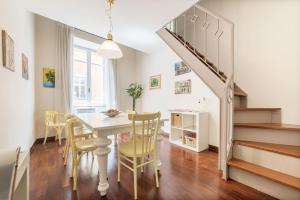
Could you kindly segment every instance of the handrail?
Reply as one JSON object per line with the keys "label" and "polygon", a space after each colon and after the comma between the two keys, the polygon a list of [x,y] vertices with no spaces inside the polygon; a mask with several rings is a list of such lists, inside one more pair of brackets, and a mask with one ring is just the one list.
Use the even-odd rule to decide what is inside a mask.
{"label": "handrail", "polygon": [[[233,134],[233,115],[234,75],[234,24],[229,20],[215,14],[203,7],[197,4],[196,4],[187,10],[163,27],[167,29],[178,39],[180,39],[184,46],[196,55],[200,53],[197,57],[219,77],[224,83],[224,92],[222,95],[218,95],[225,104],[221,104],[221,112],[223,112],[225,117],[221,119],[221,133],[225,132],[226,135],[223,135],[225,147],[220,147],[220,151],[226,152],[226,156],[225,161],[231,158]],[[211,46],[212,42],[208,40],[212,38],[216,41],[217,46]],[[225,171],[225,178],[227,178],[226,172],[227,170],[223,167],[227,165],[223,163],[220,167]],[[210,55],[212,47],[213,48],[215,56]],[[221,47],[224,43],[228,46],[222,46],[226,50],[221,51]],[[225,61],[220,59],[221,55],[227,58]],[[217,28],[213,31],[208,31],[215,26]],[[197,37],[202,36],[202,40]],[[200,18],[204,13],[204,17]],[[212,60],[214,56],[216,59]]]}

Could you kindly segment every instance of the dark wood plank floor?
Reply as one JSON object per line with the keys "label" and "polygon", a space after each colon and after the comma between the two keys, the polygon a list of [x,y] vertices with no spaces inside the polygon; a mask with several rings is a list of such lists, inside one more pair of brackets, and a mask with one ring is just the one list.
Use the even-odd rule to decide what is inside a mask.
{"label": "dark wood plank floor", "polygon": [[[163,165],[160,171],[160,188],[156,190],[152,167],[146,168],[144,174],[139,174],[138,183],[138,198],[144,200],[160,199],[169,200],[194,200],[233,199],[253,200],[266,199],[274,199],[274,198],[241,184],[231,180],[227,182],[221,179],[217,167],[217,153],[209,151],[198,153],[187,151],[170,144],[165,137],[162,143],[161,154]],[[70,164],[66,167],[63,166],[62,152],[63,147],[54,142],[50,142],[45,145],[40,144],[36,144],[31,155],[30,180],[30,200],[54,200],[75,199],[88,200],[101,199],[97,190],[98,179],[97,172],[98,166],[96,158],[93,160],[91,154],[83,156],[79,167],[78,188],[77,192],[72,192],[72,182],[69,177],[70,171]],[[110,188],[108,194],[104,199],[115,200],[127,200],[133,198],[133,181],[132,174],[128,169],[122,168],[121,173],[121,184],[117,183],[116,151],[112,144],[112,151],[109,157],[109,180]]]}

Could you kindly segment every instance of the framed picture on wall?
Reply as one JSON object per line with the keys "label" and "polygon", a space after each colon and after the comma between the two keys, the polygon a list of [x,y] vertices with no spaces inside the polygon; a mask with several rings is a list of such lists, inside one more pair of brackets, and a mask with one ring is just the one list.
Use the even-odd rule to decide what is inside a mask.
{"label": "framed picture on wall", "polygon": [[14,48],[14,42],[13,40],[8,34],[5,30],[2,30],[2,46],[3,66],[8,69],[12,71],[15,71],[15,67]]}
{"label": "framed picture on wall", "polygon": [[191,93],[191,79],[187,79],[189,80],[180,81],[176,81],[175,84],[175,94],[187,94]]}
{"label": "framed picture on wall", "polygon": [[22,77],[27,80],[28,80],[29,76],[28,78],[28,59],[25,54],[22,53]]}
{"label": "framed picture on wall", "polygon": [[55,88],[55,69],[50,67],[44,67],[43,70],[43,87],[50,88]]}
{"label": "framed picture on wall", "polygon": [[175,76],[176,76],[187,73],[191,72],[191,69],[182,61],[180,62],[175,63]]}
{"label": "framed picture on wall", "polygon": [[161,88],[161,75],[154,75],[156,76],[151,76],[149,82],[149,88],[152,89],[157,89]]}

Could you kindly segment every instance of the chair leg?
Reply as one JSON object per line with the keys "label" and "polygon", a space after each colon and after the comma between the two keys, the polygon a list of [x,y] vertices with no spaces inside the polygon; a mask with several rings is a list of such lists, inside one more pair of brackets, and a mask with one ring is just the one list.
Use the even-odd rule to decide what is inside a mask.
{"label": "chair leg", "polygon": [[156,154],[155,152],[153,156],[154,158],[154,163],[153,161],[155,173],[156,187],[159,188],[158,172],[157,161]]}
{"label": "chair leg", "polygon": [[118,179],[117,179],[119,183],[120,181],[120,152],[118,151],[117,165],[118,170],[117,168],[118,171],[117,174],[118,172]]}
{"label": "chair leg", "polygon": [[62,127],[59,127],[57,130],[58,137],[59,143],[59,145],[61,145],[61,141],[62,129],[63,131]]}
{"label": "chair leg", "polygon": [[137,199],[137,159],[135,156],[133,160],[134,162],[133,166],[134,172],[133,170],[134,176],[134,199]]}
{"label": "chair leg", "polygon": [[68,139],[69,138],[66,138],[66,142],[64,148],[63,154],[63,158],[65,158],[66,154],[67,147]]}
{"label": "chair leg", "polygon": [[65,149],[64,156],[64,165],[68,164],[67,163],[68,158],[69,154],[70,140],[67,138]]}
{"label": "chair leg", "polygon": [[75,155],[75,158],[73,162],[73,191],[76,191],[77,187],[77,166],[78,168],[77,164],[78,166],[77,161],[77,155]]}
{"label": "chair leg", "polygon": [[49,126],[46,126],[45,135],[44,141],[43,144],[45,144],[48,136],[48,130],[49,132],[48,127]]}
{"label": "chair leg", "polygon": [[[141,166],[141,173],[144,173],[144,166]],[[140,158],[141,160],[141,164],[144,163],[144,159],[145,161],[144,157]]]}

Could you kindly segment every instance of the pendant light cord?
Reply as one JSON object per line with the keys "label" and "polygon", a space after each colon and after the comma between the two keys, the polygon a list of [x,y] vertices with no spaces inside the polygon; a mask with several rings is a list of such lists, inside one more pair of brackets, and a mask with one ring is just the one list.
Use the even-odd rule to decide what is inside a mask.
{"label": "pendant light cord", "polygon": [[109,21],[109,32],[107,33],[112,34],[113,30],[112,15],[111,17],[112,12],[111,5],[110,3],[109,8],[106,9],[105,12],[108,17]]}

